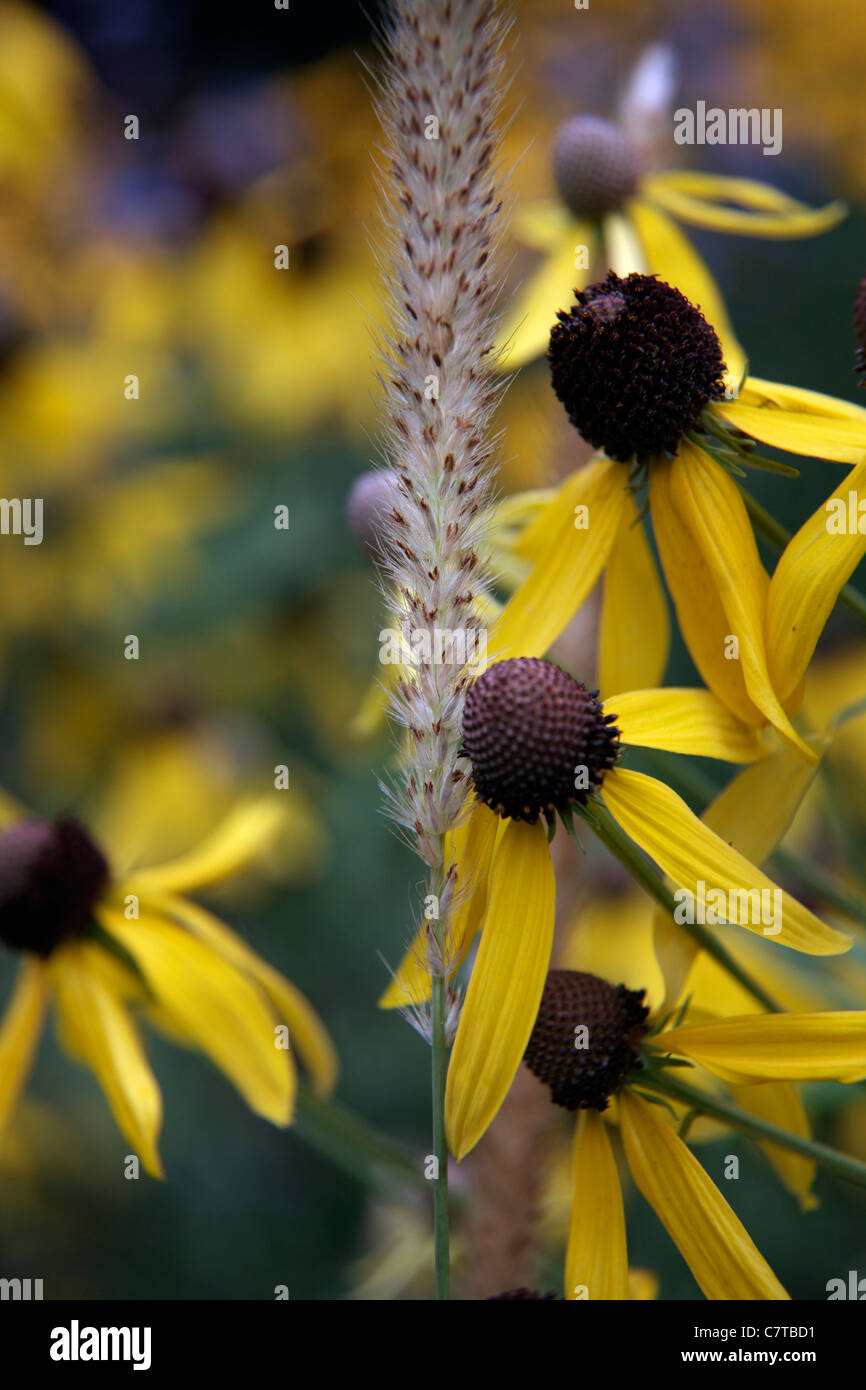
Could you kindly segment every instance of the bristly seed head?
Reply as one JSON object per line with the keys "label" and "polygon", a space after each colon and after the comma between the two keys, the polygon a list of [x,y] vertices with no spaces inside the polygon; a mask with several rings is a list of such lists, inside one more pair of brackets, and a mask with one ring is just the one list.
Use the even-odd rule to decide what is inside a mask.
{"label": "bristly seed head", "polygon": [[571,422],[588,442],[619,461],[642,460],[675,451],[684,434],[696,425],[708,401],[724,396],[724,360],[718,335],[702,314],[681,292],[653,276],[634,273],[623,279],[611,271],[604,281],[576,294],[572,309],[559,311],[551,334],[548,354],[554,391],[566,409]]}
{"label": "bristly seed head", "polygon": [[611,1095],[621,1086],[638,1060],[638,1046],[646,1031],[647,1008],[643,1003],[645,991],[631,991],[623,985],[614,986],[596,976],[580,971],[554,970],[548,973],[536,1021],[524,1057],[525,1064],[550,1089],[552,1102],[567,1109],[606,1109]]}
{"label": "bristly seed head", "polygon": [[569,210],[579,217],[597,217],[616,210],[634,193],[641,174],[641,161],[639,153],[622,129],[609,121],[589,116],[577,116],[566,121],[556,132],[553,155],[554,174],[559,193]]}
{"label": "bristly seed head", "polygon": [[21,821],[0,832],[0,940],[12,948],[45,957],[62,942],[84,934],[90,920],[93,907],[108,880],[109,872],[105,858],[81,826],[74,819],[64,817],[52,822],[29,820]]}
{"label": "bristly seed head", "polygon": [[463,751],[471,759],[476,795],[502,817],[535,823],[542,812],[551,814],[574,803],[585,804],[616,760],[620,742],[614,714],[606,714],[596,694],[553,663],[541,658],[513,658],[492,664],[470,686],[463,710]]}

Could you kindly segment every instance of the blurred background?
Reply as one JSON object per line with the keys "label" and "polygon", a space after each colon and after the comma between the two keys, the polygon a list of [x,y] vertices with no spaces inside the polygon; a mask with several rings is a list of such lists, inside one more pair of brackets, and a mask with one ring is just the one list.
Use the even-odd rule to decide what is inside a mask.
{"label": "blurred background", "polygon": [[[210,902],[310,997],[332,1032],[343,1060],[339,1097],[420,1156],[428,1145],[428,1054],[420,1038],[374,1004],[407,939],[417,867],[381,813],[378,783],[390,751],[382,729],[362,739],[352,725],[374,673],[380,604],[374,572],[343,519],[348,488],[378,457],[371,333],[381,320],[373,251],[377,213],[372,171],[377,132],[362,65],[375,60],[368,13],[349,3],[216,9],[200,0],[59,0],[51,5],[0,4],[0,471],[5,496],[44,497],[45,544],[0,539],[0,783],[41,814],[70,808],[86,820],[134,814],[157,859],[201,837],[239,792],[272,786],[274,764],[288,764],[292,783],[280,851]],[[165,1094],[164,1183],[122,1180],[123,1141],[91,1076],[66,1059],[49,1033],[0,1166],[0,1274],[43,1277],[46,1297],[270,1299],[277,1284],[299,1298],[429,1295],[426,1208],[373,1196],[302,1141],[255,1118],[205,1060],[153,1037],[150,1051]],[[866,266],[866,146],[861,138],[866,8],[857,0],[834,5],[832,24],[812,0],[605,0],[579,12],[563,0],[526,0],[514,7],[512,121],[504,156],[516,202],[551,194],[550,138],[560,120],[579,111],[612,117],[630,70],[650,42],[671,44],[681,70],[677,102],[783,108],[784,153],[770,160],[753,146],[684,150],[669,140],[666,164],[762,178],[811,203],[847,198],[851,217],[825,238],[785,243],[690,232],[720,283],[755,374],[856,399],[851,299]],[[755,1158],[730,1199],[794,1298],[823,1298],[826,1279],[866,1268],[866,1207],[861,1194],[819,1178],[820,1208],[805,1217]],[[521,373],[502,406],[504,491],[551,484],[573,463],[543,362]],[[696,1286],[652,1214],[632,1193],[628,1218],[631,1261],[655,1272],[661,1298],[697,1298]],[[823,849],[828,864],[858,882],[866,814],[862,785],[866,727],[851,726],[846,835]],[[797,526],[836,485],[827,465],[806,463],[799,485],[760,476],[752,489],[786,525]],[[866,651],[844,610],[833,619],[822,647],[823,690],[866,691]],[[820,1136],[866,1156],[866,1106],[815,1097]],[[536,253],[508,242],[512,289],[538,264]],[[555,1218],[546,1288],[560,1284]],[[710,1137],[705,1161],[745,1147]],[[667,679],[689,680],[688,658],[678,650]],[[6,998],[16,962],[0,959],[0,998]],[[139,636],[140,660],[123,659],[126,635]],[[289,507],[289,530],[274,529],[275,507]],[[139,376],[139,400],[124,398],[127,375]],[[274,268],[276,245],[288,247],[289,269]]]}

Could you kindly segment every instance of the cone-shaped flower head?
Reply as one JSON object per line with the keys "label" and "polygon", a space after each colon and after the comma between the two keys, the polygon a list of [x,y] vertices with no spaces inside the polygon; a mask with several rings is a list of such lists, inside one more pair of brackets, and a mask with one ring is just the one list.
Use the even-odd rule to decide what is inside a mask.
{"label": "cone-shaped flower head", "polygon": [[478,797],[501,817],[535,823],[542,811],[550,815],[574,803],[584,804],[616,761],[620,738],[612,716],[605,713],[595,691],[591,691],[549,660],[527,657],[495,662],[472,684],[466,698],[463,716],[463,750],[472,762],[474,786]]}
{"label": "cone-shaped flower head", "polygon": [[91,917],[92,909],[108,880],[108,865],[102,853],[76,821],[65,817],[52,822],[25,819],[0,832],[0,939],[9,947],[46,957],[62,942],[84,934]]}
{"label": "cone-shaped flower head", "polygon": [[617,209],[635,192],[641,173],[641,161],[638,151],[621,128],[609,121],[594,117],[576,116],[561,125],[555,137],[553,155],[554,174],[559,193],[567,207],[578,217],[597,217]]}
{"label": "cone-shaped flower head", "polygon": [[576,294],[573,308],[559,311],[551,334],[548,354],[554,391],[563,404],[573,425],[588,442],[618,461],[643,460],[665,452],[673,454],[685,433],[696,425],[707,403],[724,395],[724,361],[719,337],[700,311],[680,291],[652,276],[633,273],[623,279],[611,271],[604,281]]}
{"label": "cone-shaped flower head", "polygon": [[645,991],[633,991],[622,985],[614,986],[592,974],[570,970],[553,970],[548,973],[537,1018],[524,1056],[527,1067],[550,1089],[553,1102],[569,1110],[585,1109],[606,1110],[610,1098],[635,1066],[649,1011],[643,1002]]}

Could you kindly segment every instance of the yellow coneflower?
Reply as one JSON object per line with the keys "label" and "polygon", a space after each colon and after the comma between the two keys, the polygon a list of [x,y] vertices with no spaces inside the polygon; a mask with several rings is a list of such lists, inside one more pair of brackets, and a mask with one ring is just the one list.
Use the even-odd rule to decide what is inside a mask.
{"label": "yellow coneflower", "polygon": [[226,1075],[253,1111],[281,1126],[291,1122],[298,1082],[294,1059],[279,1030],[287,1024],[289,1045],[308,1067],[315,1089],[327,1094],[335,1084],[337,1064],[334,1048],[318,1017],[297,989],[215,916],[185,896],[217,882],[242,868],[273,835],[278,819],[271,804],[258,799],[238,807],[202,844],[187,854],[163,865],[112,872],[110,850],[97,844],[78,822],[66,816],[51,822],[28,818],[14,804],[4,802],[0,843],[0,940],[24,957],[0,1030],[0,1134],[6,1129],[34,1058],[49,1001],[55,1006],[60,1036],[68,1050],[91,1069],[104,1093],[120,1129],[152,1176],[163,1175],[158,1146],[162,1115],[162,1095],[147,1058],[135,1016],[138,1011],[172,1037],[202,1051]]}
{"label": "yellow coneflower", "polygon": [[[837,954],[849,948],[849,939],[821,922],[697,818],[682,799],[659,780],[616,765],[622,751],[630,744],[749,763],[765,751],[756,731],[738,722],[711,692],[700,690],[647,690],[620,695],[609,707],[561,668],[539,658],[518,658],[494,663],[469,687],[463,715],[463,750],[471,763],[475,800],[461,842],[451,847],[460,891],[448,941],[451,973],[463,959],[483,918],[481,940],[460,1017],[448,1072],[446,1118],[451,1148],[459,1160],[477,1143],[501,1105],[517,1070],[533,1025],[550,960],[553,936],[555,883],[544,824],[576,807],[590,814],[598,802],[685,894],[723,894],[725,920],[764,934],[764,926],[753,918],[751,893],[776,891],[781,910],[771,940],[811,955]],[[429,976],[423,969],[423,941],[411,948],[383,1002],[388,1008],[418,1001],[429,993]]]}
{"label": "yellow coneflower", "polygon": [[628,1260],[621,1188],[603,1113],[614,1103],[626,1158],[637,1187],[655,1210],[708,1299],[786,1299],[786,1293],[743,1226],[658,1103],[658,1093],[678,1090],[665,1069],[671,1057],[689,1058],[726,1081],[762,1089],[758,1083],[815,1079],[850,1081],[866,1074],[866,1012],[750,1016],[656,1031],[642,993],[583,972],[559,970],[549,972],[524,1060],[549,1089],[554,1103],[579,1113],[572,1156],[573,1195],[565,1271],[565,1298],[618,1299],[628,1298]]}
{"label": "yellow coneflower", "polygon": [[[507,604],[489,639],[492,655],[543,655],[606,570],[607,578],[600,633],[600,685],[604,694],[659,682],[667,659],[668,631],[663,595],[631,493],[648,481],[648,502],[663,569],[684,638],[705,682],[739,718],[753,725],[772,724],[805,755],[811,756],[790,721],[802,698],[802,677],[836,597],[866,549],[866,535],[846,525],[827,527],[829,514],[866,496],[866,411],[831,397],[746,377],[736,400],[724,400],[721,343],[705,317],[676,290],[648,276],[632,275],[623,280],[613,274],[583,293],[552,329],[549,355],[554,389],[581,435],[603,453],[570,477],[517,541],[516,551],[534,566]],[[854,465],[832,497],[791,539],[770,580],[762,564],[746,506],[735,479],[749,463],[779,467],[753,455],[755,440],[792,452]]]}
{"label": "yellow coneflower", "polygon": [[806,237],[829,230],[845,216],[846,206],[838,201],[816,211],[761,181],[694,171],[646,172],[633,136],[618,124],[593,116],[577,116],[563,123],[554,139],[553,166],[558,196],[517,209],[512,225],[516,238],[545,255],[541,265],[516,298],[499,334],[504,366],[512,370],[545,353],[552,314],[570,300],[572,291],[586,288],[599,264],[627,276],[631,272],[657,274],[700,305],[722,340],[731,381],[739,381],[746,358],[732,330],[722,297],[708,268],[676,221],[723,232],[779,239]]}

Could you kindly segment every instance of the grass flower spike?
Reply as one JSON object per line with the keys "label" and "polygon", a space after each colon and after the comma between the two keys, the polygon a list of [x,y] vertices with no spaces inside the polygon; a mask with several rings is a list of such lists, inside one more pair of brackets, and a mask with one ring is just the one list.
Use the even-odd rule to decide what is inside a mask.
{"label": "grass flower spike", "polygon": [[280,1126],[292,1121],[298,1076],[291,1051],[278,1045],[277,1026],[288,1025],[290,1048],[305,1061],[318,1092],[332,1091],[338,1066],[332,1044],[314,1011],[295,987],[212,914],[186,897],[240,870],[272,837],[277,824],[273,804],[258,801],[239,808],[205,843],[173,863],[113,873],[110,852],[72,818],[44,821],[10,816],[0,833],[0,941],[23,956],[17,982],[0,1029],[0,1135],[7,1128],[36,1051],[48,1003],[54,1006],[61,1038],[68,1050],[92,1070],[125,1137],[152,1176],[163,1176],[158,1146],[163,1100],[140,1035],[138,1015],[204,1053],[232,1082],[252,1110]]}

